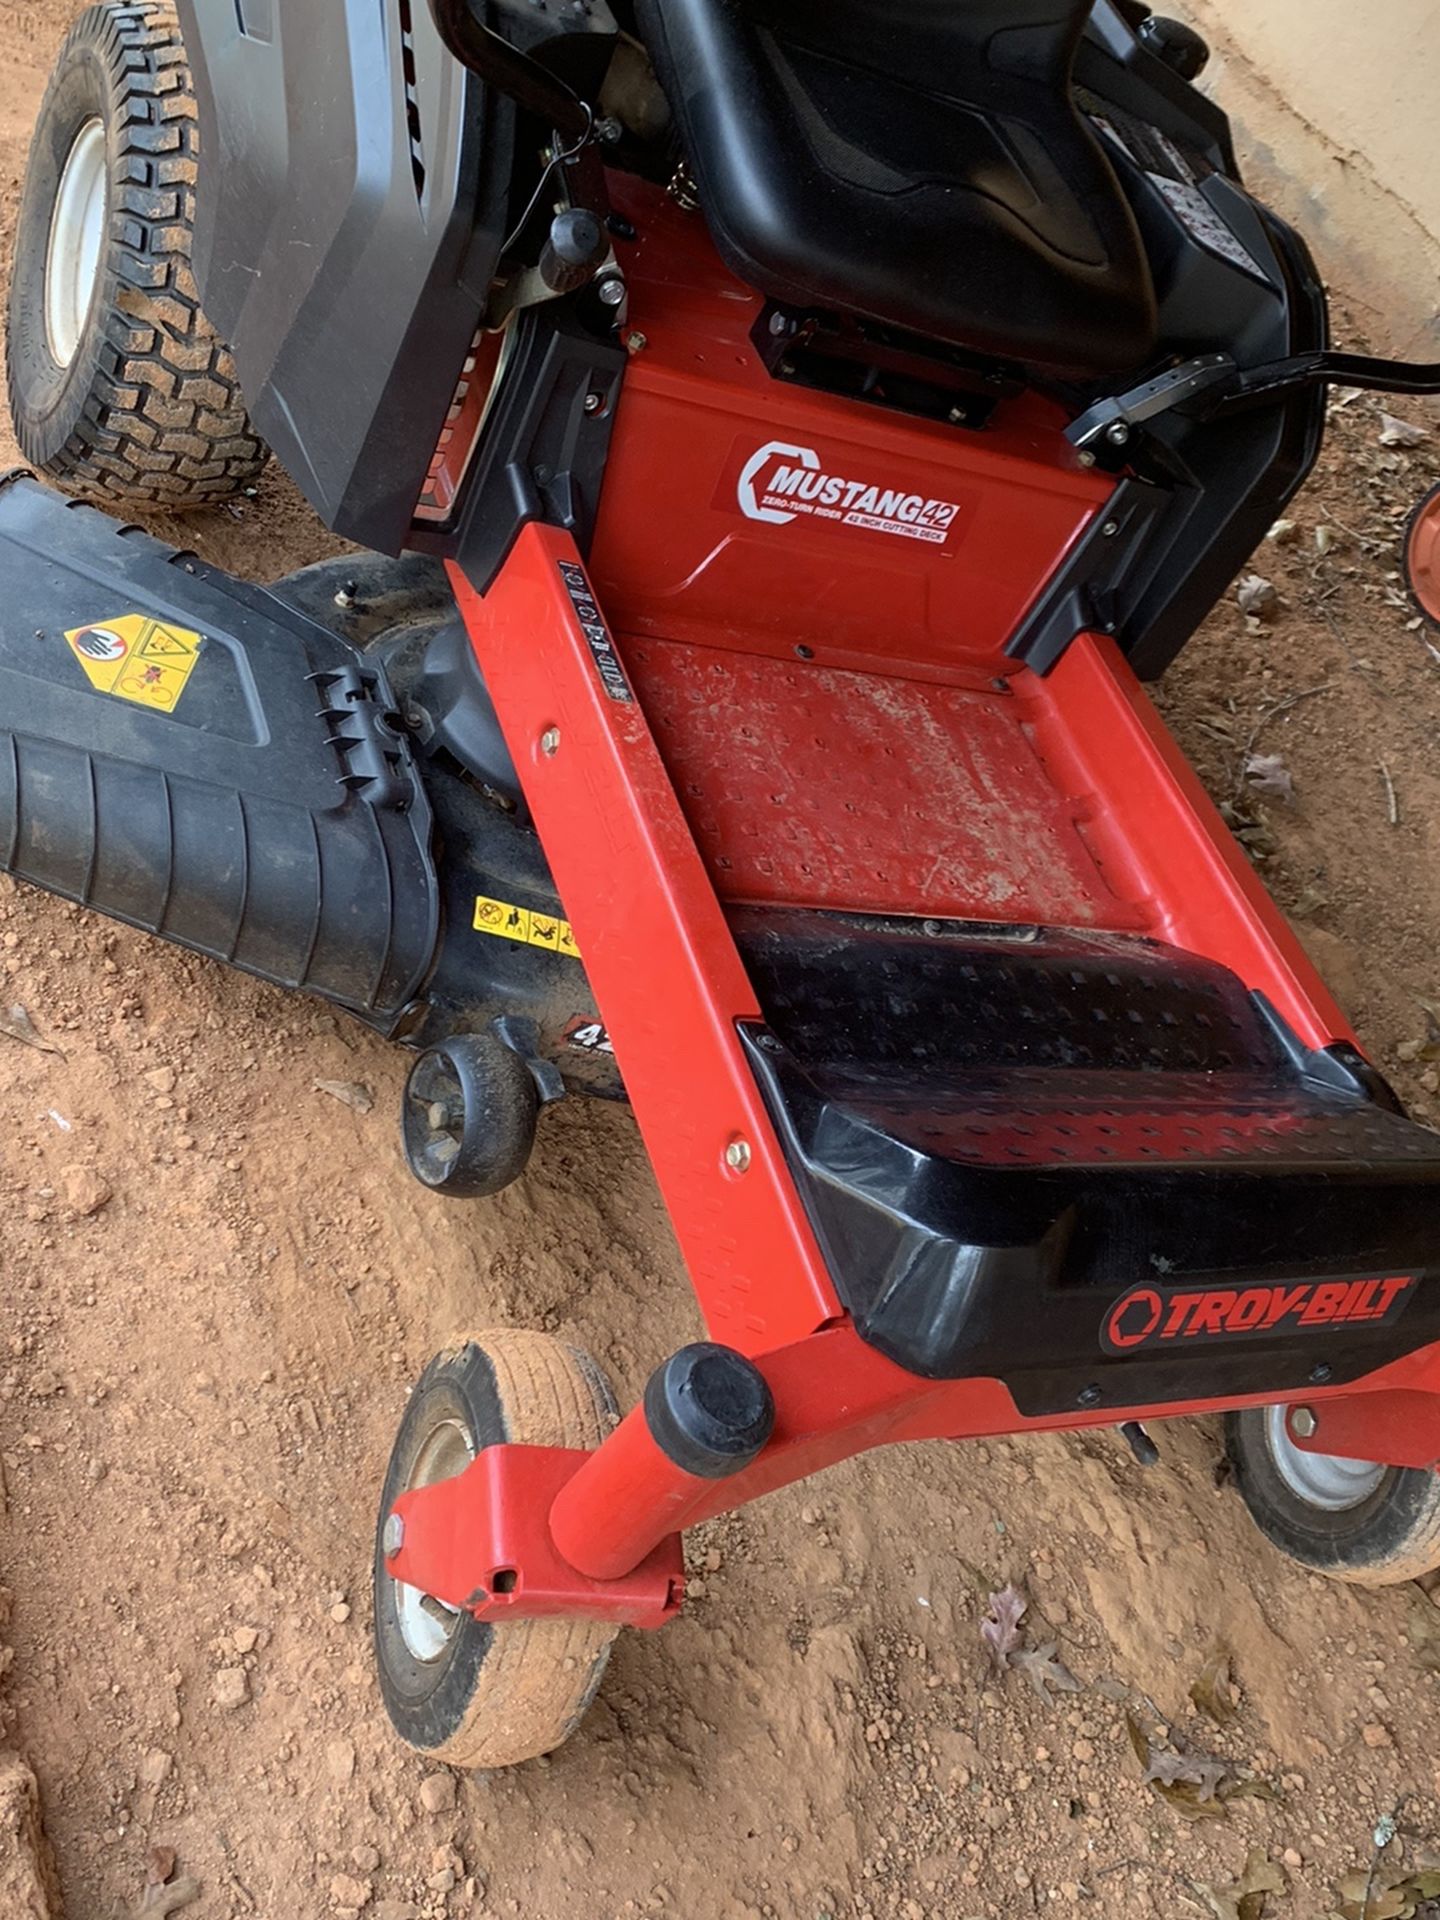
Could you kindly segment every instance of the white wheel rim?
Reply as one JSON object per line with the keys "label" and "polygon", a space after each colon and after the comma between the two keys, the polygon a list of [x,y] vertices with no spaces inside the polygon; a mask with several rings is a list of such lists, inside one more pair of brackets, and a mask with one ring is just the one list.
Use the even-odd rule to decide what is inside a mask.
{"label": "white wheel rim", "polygon": [[[460,1614],[417,1588],[398,1581],[394,1582],[397,1621],[404,1644],[413,1658],[425,1665],[443,1657],[460,1621]],[[406,1491],[455,1477],[473,1461],[475,1450],[471,1433],[457,1420],[446,1420],[435,1426],[422,1445]]]}
{"label": "white wheel rim", "polygon": [[1276,1405],[1266,1409],[1266,1440],[1278,1473],[1291,1493],[1311,1506],[1327,1512],[1344,1512],[1361,1504],[1377,1490],[1389,1469],[1385,1465],[1307,1451],[1297,1446],[1288,1429],[1289,1407]]}
{"label": "white wheel rim", "polygon": [[59,366],[68,368],[78,351],[94,298],[106,232],[108,205],[108,176],[105,127],[98,117],[87,121],[77,133],[61,174],[47,245],[44,296],[45,320],[49,351]]}

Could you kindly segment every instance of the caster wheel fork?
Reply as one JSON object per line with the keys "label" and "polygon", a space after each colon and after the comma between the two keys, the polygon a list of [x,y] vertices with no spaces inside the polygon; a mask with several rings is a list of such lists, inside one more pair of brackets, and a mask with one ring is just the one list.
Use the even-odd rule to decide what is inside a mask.
{"label": "caster wheel fork", "polygon": [[598,1689],[618,1627],[611,1623],[563,1616],[492,1623],[477,1620],[390,1576],[389,1553],[395,1546],[392,1508],[401,1494],[461,1474],[481,1449],[503,1444],[594,1449],[610,1432],[617,1411],[609,1384],[591,1356],[545,1333],[502,1330],[470,1336],[436,1356],[413,1391],[392,1451],[377,1522],[374,1564],[374,1641],[381,1691],[390,1720],[405,1742],[433,1758],[461,1768],[495,1768],[517,1764],[555,1749],[576,1729]]}

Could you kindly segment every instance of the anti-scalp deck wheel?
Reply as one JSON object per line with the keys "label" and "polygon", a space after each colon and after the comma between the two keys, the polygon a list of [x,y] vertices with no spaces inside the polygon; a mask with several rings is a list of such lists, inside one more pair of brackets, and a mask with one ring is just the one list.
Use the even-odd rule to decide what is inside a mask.
{"label": "anti-scalp deck wheel", "polygon": [[186,509],[224,499],[260,474],[267,456],[246,415],[230,350],[218,339],[200,307],[191,261],[199,153],[195,98],[176,16],[169,0],[109,1],[81,13],[60,50],[37,120],[20,201],[7,321],[7,378],[16,436],[26,460],[65,489],[109,503]]}
{"label": "anti-scalp deck wheel", "polygon": [[424,1185],[450,1198],[494,1195],[525,1172],[533,1146],[540,1101],[534,1077],[523,1059],[491,1034],[453,1036],[421,1054],[410,1070],[403,1099],[402,1136],[407,1165]]}
{"label": "anti-scalp deck wheel", "polygon": [[450,1610],[388,1575],[383,1529],[394,1500],[404,1491],[455,1476],[482,1448],[502,1443],[593,1449],[607,1436],[617,1416],[613,1394],[599,1366],[583,1351],[543,1333],[502,1330],[470,1336],[433,1359],[412,1395],[392,1452],[380,1508],[374,1563],[374,1636],[382,1696],[394,1728],[413,1748],[460,1768],[509,1766],[553,1750],[578,1726],[598,1687],[618,1628],[609,1624],[560,1618],[492,1625]]}
{"label": "anti-scalp deck wheel", "polygon": [[1381,1586],[1416,1579],[1440,1566],[1440,1472],[1354,1461],[1307,1451],[1296,1445],[1289,1426],[1293,1408],[1276,1406],[1227,1414],[1224,1437],[1239,1491],[1257,1526],[1287,1557],[1312,1570],[1355,1584]]}
{"label": "anti-scalp deck wheel", "polygon": [[1440,485],[1424,496],[1414,510],[1407,525],[1402,555],[1402,566],[1407,587],[1418,610],[1435,625],[1440,626]]}

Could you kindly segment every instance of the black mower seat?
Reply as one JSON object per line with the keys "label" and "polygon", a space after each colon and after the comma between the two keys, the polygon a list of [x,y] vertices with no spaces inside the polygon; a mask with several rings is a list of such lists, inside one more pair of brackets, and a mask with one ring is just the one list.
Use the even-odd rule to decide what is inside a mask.
{"label": "black mower seat", "polygon": [[672,105],[715,241],[739,277],[782,304],[858,315],[970,350],[1053,372],[1092,375],[1136,368],[1156,346],[1155,291],[1133,215],[1099,141],[1070,98],[1070,70],[1093,0],[828,0],[639,0],[639,21]]}

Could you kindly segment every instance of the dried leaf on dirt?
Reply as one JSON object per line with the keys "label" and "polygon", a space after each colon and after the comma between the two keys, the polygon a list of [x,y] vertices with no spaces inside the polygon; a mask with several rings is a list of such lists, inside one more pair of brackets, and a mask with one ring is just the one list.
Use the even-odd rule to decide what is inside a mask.
{"label": "dried leaf on dirt", "polygon": [[1309,918],[1330,904],[1330,897],[1322,888],[1313,885],[1303,888],[1291,908],[1291,918]]}
{"label": "dried leaf on dirt", "polygon": [[1255,1776],[1229,1778],[1222,1782],[1217,1791],[1217,1798],[1227,1805],[1234,1800],[1248,1798],[1274,1803],[1281,1797],[1268,1781]]}
{"label": "dried leaf on dirt", "polygon": [[163,1845],[152,1845],[146,1854],[146,1886],[164,1885],[174,1874],[177,1863],[177,1856],[174,1848]]}
{"label": "dried leaf on dirt", "polygon": [[1262,576],[1252,573],[1242,577],[1237,588],[1237,601],[1242,613],[1249,617],[1263,619],[1272,614],[1278,607],[1279,597],[1273,583]]}
{"label": "dried leaf on dirt", "polygon": [[63,1050],[42,1036],[25,1008],[18,1004],[0,1012],[0,1033],[42,1052],[63,1056]]}
{"label": "dried leaf on dirt", "polygon": [[1215,1888],[1198,1882],[1195,1889],[1205,1900],[1216,1920],[1263,1920],[1267,1894],[1285,1892],[1288,1883],[1283,1869],[1270,1859],[1262,1847],[1251,1851],[1244,1871],[1238,1881],[1227,1887]]}
{"label": "dried leaf on dirt", "polygon": [[1440,1676],[1440,1606],[1419,1590],[1411,1592],[1407,1622],[1407,1636],[1416,1662],[1427,1672]]}
{"label": "dried leaf on dirt", "polygon": [[1021,1672],[1038,1696],[1048,1705],[1056,1693],[1073,1693],[1082,1691],[1082,1684],[1057,1657],[1057,1642],[1051,1641],[1037,1648],[1018,1651],[1012,1657],[1012,1665]]}
{"label": "dried leaf on dirt", "polygon": [[316,1091],[322,1092],[360,1113],[368,1113],[374,1108],[374,1095],[365,1084],[359,1082],[316,1079],[313,1084]]}
{"label": "dried leaf on dirt", "polygon": [[1379,440],[1383,446],[1397,448],[1413,448],[1423,443],[1429,436],[1428,429],[1418,426],[1387,413],[1382,413],[1382,422]]}
{"label": "dried leaf on dirt", "polygon": [[1222,1820],[1228,1818],[1225,1806],[1217,1791],[1229,1775],[1225,1764],[1206,1756],[1173,1754],[1155,1746],[1135,1714],[1126,1714],[1127,1726],[1132,1745],[1143,1770],[1143,1783],[1153,1785],[1157,1794],[1181,1817],[1192,1820]]}
{"label": "dried leaf on dirt", "polygon": [[188,1875],[178,1879],[158,1884],[149,1884],[137,1904],[131,1910],[132,1920],[164,1920],[196,1901],[201,1893],[200,1884]]}
{"label": "dried leaf on dirt", "polygon": [[981,1636],[989,1650],[994,1663],[1003,1670],[1008,1666],[1010,1657],[1020,1645],[1020,1622],[1029,1604],[1013,1584],[1008,1584],[1002,1591],[989,1595],[989,1610],[980,1627]]}
{"label": "dried leaf on dirt", "polygon": [[1231,1696],[1231,1657],[1228,1647],[1218,1646],[1211,1651],[1189,1693],[1193,1705],[1220,1726],[1228,1726],[1236,1717],[1236,1709]]}
{"label": "dried leaf on dirt", "polygon": [[1426,1869],[1399,1876],[1392,1871],[1377,1875],[1368,1869],[1355,1869],[1344,1876],[1339,1885],[1342,1920],[1414,1920],[1424,1905],[1440,1897],[1440,1871]]}
{"label": "dried leaf on dirt", "polygon": [[1100,1676],[1094,1683],[1096,1691],[1109,1700],[1117,1704],[1121,1704],[1132,1700],[1134,1696],[1134,1689],[1110,1676]]}
{"label": "dried leaf on dirt", "polygon": [[1275,754],[1252,754],[1246,758],[1244,771],[1253,791],[1261,794],[1272,795],[1288,803],[1294,803],[1295,793],[1293,778],[1282,756]]}
{"label": "dried leaf on dirt", "polygon": [[1228,1769],[1223,1762],[1196,1755],[1178,1755],[1152,1748],[1148,1767],[1143,1777],[1145,1783],[1165,1787],[1187,1784],[1197,1787],[1202,1800],[1214,1799],[1218,1789],[1227,1776]]}

